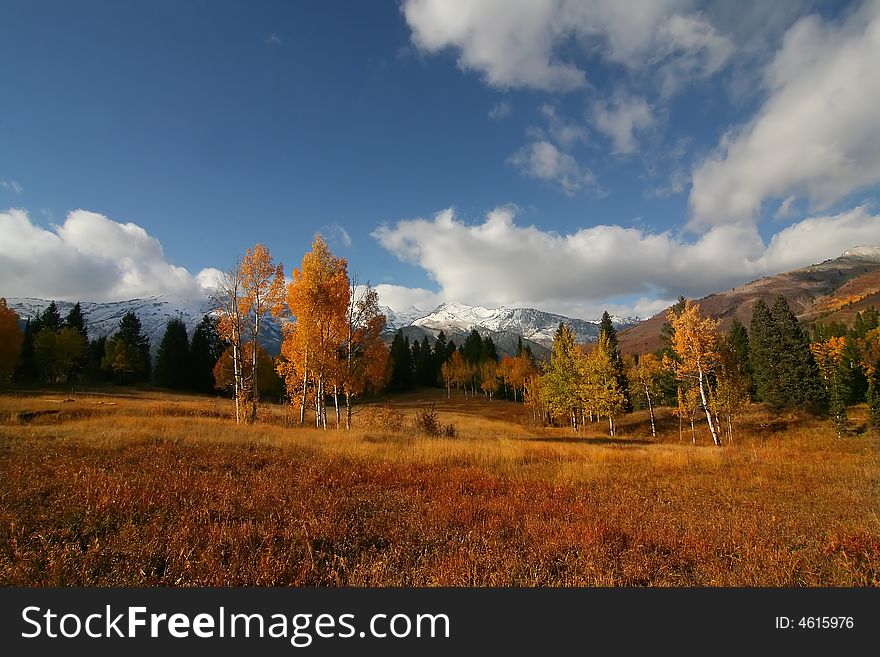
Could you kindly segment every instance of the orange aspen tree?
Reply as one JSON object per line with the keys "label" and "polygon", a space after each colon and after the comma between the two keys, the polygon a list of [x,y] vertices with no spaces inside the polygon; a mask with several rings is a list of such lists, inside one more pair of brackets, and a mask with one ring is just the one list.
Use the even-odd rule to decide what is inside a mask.
{"label": "orange aspen tree", "polygon": [[295,319],[295,328],[285,328],[282,346],[283,361],[278,370],[290,387],[292,371],[299,374],[301,387],[295,383],[295,390],[300,402],[300,425],[304,422],[306,400],[310,386],[315,405],[316,425],[326,427],[326,407],[327,383],[332,384],[339,365],[339,351],[343,346],[348,330],[347,311],[350,300],[350,291],[346,260],[334,255],[320,236],[316,236],[310,251],[303,256],[301,267],[293,271],[293,281],[287,286],[287,305],[290,313]]}
{"label": "orange aspen tree", "polygon": [[260,328],[265,317],[270,314],[277,316],[281,313],[284,293],[284,282],[283,267],[279,262],[276,266],[268,249],[258,242],[253,250],[247,249],[240,265],[242,298],[241,312],[244,317],[248,341],[252,346],[250,350],[251,358],[251,385],[249,390],[250,406],[247,417],[248,422],[255,421],[259,396],[258,373],[259,369],[257,361],[260,344]]}
{"label": "orange aspen tree", "polygon": [[667,317],[675,332],[672,345],[681,362],[676,364],[676,373],[679,379],[696,380],[700,399],[714,444],[718,446],[722,445],[718,429],[712,416],[708,397],[709,375],[714,371],[719,359],[717,334],[719,322],[713,319],[701,317],[699,305],[688,300],[680,316],[669,310]]}
{"label": "orange aspen tree", "polygon": [[24,335],[19,325],[19,316],[14,310],[8,307],[5,298],[0,298],[0,383],[9,380],[19,357]]}

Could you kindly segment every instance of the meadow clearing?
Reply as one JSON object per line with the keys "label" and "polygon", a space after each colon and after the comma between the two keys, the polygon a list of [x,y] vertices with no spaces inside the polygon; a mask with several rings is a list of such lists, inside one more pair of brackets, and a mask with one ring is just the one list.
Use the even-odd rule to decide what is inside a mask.
{"label": "meadow clearing", "polygon": [[[839,439],[829,421],[798,415],[774,416],[755,404],[746,415],[730,446],[712,447],[705,426],[697,425],[697,445],[666,408],[658,411],[659,436],[654,440],[643,412],[621,418],[615,439],[607,437],[607,423],[590,424],[581,431],[531,426],[526,408],[510,402],[446,397],[440,389],[401,395],[391,401],[409,418],[434,403],[442,422],[455,424],[457,436],[439,438],[367,425],[359,412],[352,432],[291,427],[293,412],[280,405],[263,406],[256,425],[235,426],[229,400],[151,391],[119,389],[72,396],[50,390],[0,394],[0,584],[34,586],[346,585],[351,586],[877,586],[880,582],[880,437],[864,432]],[[854,408],[850,417],[859,425],[862,409]]]}

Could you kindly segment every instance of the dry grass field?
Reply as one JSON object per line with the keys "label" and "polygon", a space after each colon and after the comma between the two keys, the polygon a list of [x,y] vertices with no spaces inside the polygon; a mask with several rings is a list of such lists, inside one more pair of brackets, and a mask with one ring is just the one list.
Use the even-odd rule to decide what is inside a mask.
{"label": "dry grass field", "polygon": [[0,394],[0,584],[82,586],[161,585],[535,586],[877,586],[880,582],[880,438],[864,433],[839,440],[828,422],[804,417],[772,418],[757,407],[746,417],[733,446],[710,447],[704,428],[694,446],[687,431],[680,443],[677,420],[661,409],[659,438],[652,440],[643,413],[623,419],[617,439],[608,439],[604,423],[591,426],[581,433],[527,426],[528,413],[519,404],[445,397],[438,391],[397,397],[393,403],[409,417],[434,402],[442,422],[456,424],[456,438],[433,438],[366,427],[363,421],[351,432],[292,427],[285,407],[265,407],[256,426],[236,427],[231,420],[231,403],[224,400],[135,391],[128,393],[78,395],[73,401],[52,393]]}

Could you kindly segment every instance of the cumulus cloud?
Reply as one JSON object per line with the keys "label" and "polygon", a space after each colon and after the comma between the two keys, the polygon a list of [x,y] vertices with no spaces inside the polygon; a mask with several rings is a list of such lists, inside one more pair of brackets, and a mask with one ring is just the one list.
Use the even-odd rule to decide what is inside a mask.
{"label": "cumulus cloud", "polygon": [[634,0],[624,3],[614,0],[458,0],[452,3],[441,0],[404,0],[403,13],[411,30],[413,45],[428,53],[451,49],[457,52],[459,67],[479,71],[489,85],[499,88],[522,87],[552,91],[569,91],[587,85],[586,71],[561,53],[575,43],[585,52],[598,52],[608,61],[634,68],[655,67],[703,76],[713,74],[722,68],[734,51],[730,37],[719,34],[705,15],[691,11],[692,0]]}
{"label": "cumulus cloud", "polygon": [[442,293],[421,288],[415,288],[390,284],[377,284],[375,288],[379,296],[379,303],[389,307],[396,311],[402,311],[412,308],[429,311],[447,299]]}
{"label": "cumulus cloud", "polygon": [[613,153],[618,154],[628,154],[634,152],[637,148],[637,142],[636,133],[651,127],[655,121],[649,105],[644,98],[622,95],[618,95],[609,102],[605,101],[596,102],[593,106],[592,115],[596,128],[610,138],[613,144]]}
{"label": "cumulus cloud", "polygon": [[592,187],[601,193],[595,175],[588,169],[582,169],[573,156],[560,150],[552,143],[548,141],[536,141],[522,147],[509,158],[508,162],[518,168],[521,173],[530,177],[558,184],[565,194],[572,196],[586,187]]}
{"label": "cumulus cloud", "polygon": [[[880,242],[880,218],[861,206],[843,214],[810,218],[781,230],[765,244],[754,225],[731,224],[714,227],[692,242],[669,232],[653,233],[640,229],[603,224],[563,235],[515,223],[515,207],[502,207],[491,211],[481,223],[468,224],[456,217],[453,209],[447,209],[430,218],[406,220],[377,228],[372,234],[382,246],[401,260],[421,267],[438,285],[442,298],[473,304],[533,306],[575,316],[593,316],[587,313],[610,303],[621,314],[634,314],[637,303],[642,315],[680,294],[694,298],[743,283],[760,276],[803,266],[832,257],[857,244]],[[625,296],[635,300],[622,305]]]}
{"label": "cumulus cloud", "polygon": [[70,212],[62,225],[47,229],[33,223],[25,211],[12,209],[0,214],[0,279],[4,287],[2,294],[73,300],[116,300],[163,294],[198,297],[204,294],[202,283],[209,284],[215,270],[204,270],[194,278],[186,269],[167,262],[160,242],[135,223],[119,223],[97,213],[80,210]]}
{"label": "cumulus cloud", "polygon": [[725,134],[716,150],[695,168],[690,199],[691,227],[699,228],[733,222],[753,222],[767,199],[804,198],[820,211],[853,192],[880,183],[880,116],[875,103],[880,96],[880,76],[875,69],[880,58],[880,3],[871,0],[841,22],[828,22],[815,15],[802,18],[786,32],[782,46],[763,74],[767,98],[754,118],[747,124]]}

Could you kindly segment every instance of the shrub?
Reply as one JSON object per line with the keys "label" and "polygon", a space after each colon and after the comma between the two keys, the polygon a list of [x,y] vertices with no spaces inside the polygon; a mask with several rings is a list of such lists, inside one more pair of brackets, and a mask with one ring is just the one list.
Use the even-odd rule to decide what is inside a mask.
{"label": "shrub", "polygon": [[433,403],[429,409],[424,409],[416,413],[413,423],[413,429],[415,433],[431,437],[455,437],[457,433],[454,423],[442,424],[440,420]]}
{"label": "shrub", "polygon": [[389,401],[381,405],[373,405],[365,407],[360,413],[360,418],[365,428],[390,432],[402,432],[405,427],[405,416],[403,412],[393,406]]}

